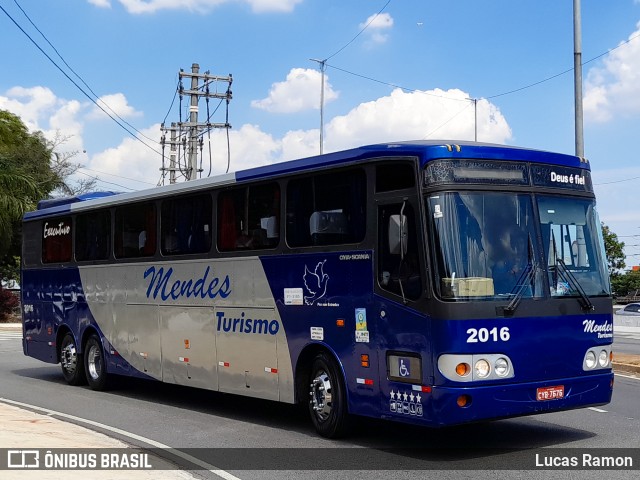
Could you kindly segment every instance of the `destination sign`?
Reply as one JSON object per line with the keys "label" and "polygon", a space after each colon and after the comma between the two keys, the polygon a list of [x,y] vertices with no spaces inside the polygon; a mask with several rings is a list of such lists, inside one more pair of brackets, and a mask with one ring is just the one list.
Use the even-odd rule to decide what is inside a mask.
{"label": "destination sign", "polygon": [[549,165],[532,165],[531,170],[532,182],[534,186],[537,186],[568,189],[577,191],[592,192],[593,189],[590,171],[582,169]]}
{"label": "destination sign", "polygon": [[584,192],[593,192],[593,188],[590,171],[586,169],[545,164],[505,161],[492,161],[472,159],[444,159],[431,162],[426,166],[423,175],[423,185],[428,188],[445,184],[474,184],[514,186],[530,186],[558,188]]}

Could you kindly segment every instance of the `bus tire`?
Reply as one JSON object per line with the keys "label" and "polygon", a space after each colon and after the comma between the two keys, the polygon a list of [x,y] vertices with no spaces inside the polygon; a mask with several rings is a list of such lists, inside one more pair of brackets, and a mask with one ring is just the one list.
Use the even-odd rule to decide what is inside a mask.
{"label": "bus tire", "polygon": [[68,384],[75,386],[84,384],[86,381],[84,367],[84,363],[82,357],[78,355],[77,347],[74,336],[69,331],[63,338],[60,350],[60,361],[63,375]]}
{"label": "bus tire", "polygon": [[85,346],[85,358],[84,356],[85,365],[86,379],[91,389],[98,391],[102,391],[108,389],[108,375],[106,369],[106,365],[104,351],[98,335],[92,334],[88,339]]}
{"label": "bus tire", "polygon": [[328,438],[338,438],[344,435],[348,429],[348,413],[345,388],[343,378],[335,361],[325,353],[319,353],[312,362],[310,372],[309,409],[311,419],[316,430],[321,436]]}

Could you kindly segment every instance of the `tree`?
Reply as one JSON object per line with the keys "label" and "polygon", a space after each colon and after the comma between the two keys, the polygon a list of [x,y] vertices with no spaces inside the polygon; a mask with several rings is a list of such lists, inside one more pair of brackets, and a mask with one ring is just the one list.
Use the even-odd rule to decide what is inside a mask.
{"label": "tree", "polygon": [[9,252],[16,230],[24,213],[34,208],[37,202],[48,194],[60,182],[51,171],[49,164],[50,152],[46,142],[40,133],[30,134],[26,127],[18,117],[6,111],[0,110],[0,259],[13,252]]}
{"label": "tree", "polygon": [[81,164],[73,162],[73,158],[77,156],[78,151],[59,151],[62,146],[69,140],[70,136],[64,136],[57,130],[54,139],[48,142],[49,147],[53,153],[51,161],[51,169],[61,181],[61,182],[52,193],[53,197],[62,196],[71,196],[80,194],[95,190],[97,181],[97,178],[92,177],[78,180],[72,183],[69,179],[73,175],[83,166]]}
{"label": "tree", "polygon": [[69,138],[57,132],[53,140],[47,140],[41,132],[30,133],[19,117],[7,111],[0,110],[0,280],[19,279],[19,262],[21,242],[21,219],[25,212],[35,209],[39,200],[52,196],[74,195],[95,189],[95,178],[73,183],[69,179],[82,166],[72,161],[78,152],[57,152]]}
{"label": "tree", "polygon": [[617,235],[611,231],[609,227],[602,223],[602,232],[604,239],[606,256],[607,258],[609,273],[612,278],[619,275],[621,270],[626,267],[624,250],[625,244],[619,241]]}

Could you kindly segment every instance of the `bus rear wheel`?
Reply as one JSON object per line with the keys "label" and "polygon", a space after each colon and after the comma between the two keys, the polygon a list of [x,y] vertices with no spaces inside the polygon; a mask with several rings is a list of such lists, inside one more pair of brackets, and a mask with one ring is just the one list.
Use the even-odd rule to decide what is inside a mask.
{"label": "bus rear wheel", "polygon": [[60,351],[60,361],[63,375],[68,384],[75,386],[85,384],[85,376],[83,359],[79,356],[74,336],[69,331],[63,338]]}
{"label": "bus rear wheel", "polygon": [[100,340],[97,335],[91,335],[87,341],[85,348],[85,355],[84,359],[85,363],[86,379],[91,389],[99,391],[107,389],[108,385],[108,375],[106,369],[105,355]]}
{"label": "bus rear wheel", "polygon": [[309,407],[309,412],[316,431],[322,436],[328,438],[337,438],[344,435],[348,429],[348,413],[346,401],[346,394],[343,380],[336,362],[325,353],[320,353],[314,359],[311,365],[310,374]]}

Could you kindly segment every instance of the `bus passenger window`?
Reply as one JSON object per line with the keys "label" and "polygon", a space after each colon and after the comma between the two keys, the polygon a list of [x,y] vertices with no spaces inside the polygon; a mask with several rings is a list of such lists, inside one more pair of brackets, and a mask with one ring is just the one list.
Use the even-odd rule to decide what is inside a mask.
{"label": "bus passenger window", "polygon": [[76,217],[75,248],[75,256],[77,261],[85,261],[106,260],[110,257],[111,243],[111,216],[109,211],[99,211],[89,214],[81,214]]}
{"label": "bus passenger window", "polygon": [[209,252],[211,245],[212,203],[210,195],[204,194],[176,198],[163,201],[161,209],[161,227],[160,246],[162,255],[166,256]]}
{"label": "bus passenger window", "polygon": [[115,254],[117,258],[129,258],[153,256],[156,251],[156,214],[155,205],[151,203],[147,203],[120,207],[116,209],[115,218]]}
{"label": "bus passenger window", "polygon": [[67,218],[49,219],[44,221],[42,236],[42,263],[54,263],[67,262],[72,259],[72,237],[71,218]]}
{"label": "bus passenger window", "polygon": [[218,200],[218,250],[223,251],[248,250],[275,248],[279,243],[280,189],[278,184],[271,183],[262,185],[253,185],[246,187],[231,189],[220,193]]}
{"label": "bus passenger window", "polygon": [[363,170],[358,169],[335,173],[318,175],[293,180],[289,183],[287,191],[287,241],[291,247],[334,245],[360,242],[364,239],[366,216],[366,178]]}

